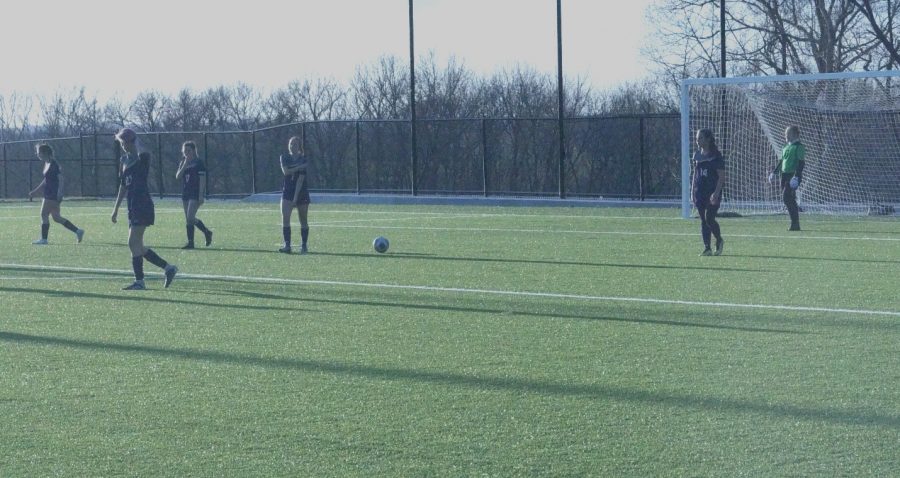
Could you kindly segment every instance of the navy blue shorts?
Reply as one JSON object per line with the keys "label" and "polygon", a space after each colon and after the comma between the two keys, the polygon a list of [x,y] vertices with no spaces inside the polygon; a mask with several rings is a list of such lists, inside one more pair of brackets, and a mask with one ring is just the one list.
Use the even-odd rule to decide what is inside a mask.
{"label": "navy blue shorts", "polygon": [[[309,204],[311,203],[309,191],[305,181],[301,177],[302,184],[301,189],[298,196],[298,205]],[[291,202],[294,200],[294,196],[296,191],[295,183],[292,188],[291,185],[286,185],[283,190],[282,199]]]}
{"label": "navy blue shorts", "polygon": [[154,225],[155,219],[155,212],[152,202],[149,206],[145,205],[142,207],[128,208],[128,214],[129,226],[149,226]]}

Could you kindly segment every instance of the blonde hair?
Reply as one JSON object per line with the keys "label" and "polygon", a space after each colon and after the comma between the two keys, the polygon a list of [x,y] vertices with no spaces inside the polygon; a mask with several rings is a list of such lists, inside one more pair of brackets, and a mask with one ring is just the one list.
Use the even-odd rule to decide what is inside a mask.
{"label": "blonde hair", "polygon": [[301,152],[302,153],[306,152],[304,150],[302,137],[298,135],[296,135],[289,138],[289,145],[291,141],[292,141],[296,140],[298,144],[300,153]]}

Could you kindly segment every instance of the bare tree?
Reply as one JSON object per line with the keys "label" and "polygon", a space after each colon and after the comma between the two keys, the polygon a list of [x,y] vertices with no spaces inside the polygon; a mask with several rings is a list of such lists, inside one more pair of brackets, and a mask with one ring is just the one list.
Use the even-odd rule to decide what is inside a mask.
{"label": "bare tree", "polygon": [[900,39],[895,38],[894,25],[894,20],[900,12],[900,1],[894,0],[873,1],[869,0],[850,0],[865,16],[873,33],[887,53],[886,61],[879,65],[880,68],[891,69],[896,65],[900,65]]}
{"label": "bare tree", "polygon": [[[877,39],[870,29],[863,13],[852,0],[729,0],[726,5],[726,34],[728,50],[729,73],[741,75],[757,75],[818,72],[823,73],[869,68],[877,59]],[[651,21],[660,26],[658,45],[648,50],[652,58],[670,72],[677,72],[675,76],[714,76],[719,69],[719,0],[664,0],[651,10]]]}
{"label": "bare tree", "polygon": [[341,119],[349,116],[347,103],[348,95],[346,89],[333,80],[327,79],[313,82],[309,80],[291,82],[285,87],[274,91],[265,102],[265,110],[269,115],[269,122],[276,124],[284,124],[307,120],[315,121]]}
{"label": "bare tree", "polygon": [[106,129],[116,129],[132,123],[131,119],[133,107],[133,104],[127,104],[117,97],[112,97],[103,108],[103,115],[105,122]]}
{"label": "bare tree", "polygon": [[33,99],[29,96],[25,96],[13,91],[6,99],[0,98],[0,134],[4,141],[14,141],[27,138],[33,126],[31,123],[31,117],[33,109]]}
{"label": "bare tree", "polygon": [[162,93],[153,90],[139,93],[132,104],[131,110],[135,125],[147,132],[152,132],[159,131],[161,120],[166,109],[168,100]]}
{"label": "bare tree", "polygon": [[199,100],[191,91],[190,89],[184,88],[177,93],[166,105],[165,112],[163,113],[162,122],[165,129],[169,131],[195,131],[203,128],[200,109]]}
{"label": "bare tree", "polygon": [[353,98],[358,116],[365,119],[400,119],[409,118],[409,82],[408,67],[402,64],[396,57],[386,56],[379,59],[375,66],[358,68],[351,86]]}
{"label": "bare tree", "polygon": [[245,83],[241,82],[232,87],[223,89],[226,93],[223,97],[223,103],[225,116],[228,122],[239,130],[249,130],[258,126],[261,120],[262,108],[262,99],[260,94],[251,86]]}

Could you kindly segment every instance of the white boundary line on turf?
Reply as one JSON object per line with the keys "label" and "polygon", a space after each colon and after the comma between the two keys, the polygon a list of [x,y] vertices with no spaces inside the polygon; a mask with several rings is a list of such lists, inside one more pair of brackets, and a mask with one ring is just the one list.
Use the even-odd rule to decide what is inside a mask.
{"label": "white boundary line on turf", "polygon": [[[327,223],[311,223],[311,227],[352,228],[365,228],[442,231],[471,232],[495,232],[528,233],[569,234],[600,235],[652,236],[666,236],[693,237],[699,235],[696,233],[639,232],[623,231],[603,231],[569,230],[525,229],[499,228],[468,228],[408,226],[362,225],[350,225]],[[724,237],[731,237],[769,239],[812,240],[840,240],[873,241],[900,242],[900,238],[884,238],[841,236],[767,235],[740,234],[725,234]]]}
{"label": "white boundary line on turf", "polygon": [[[268,283],[292,285],[297,284],[371,288],[444,292],[522,297],[583,300],[591,301],[640,303],[747,309],[764,310],[776,310],[798,312],[817,312],[900,317],[900,311],[893,311],[858,309],[756,304],[729,303],[631,297],[601,296],[523,291],[510,291],[490,289],[479,289],[410,285],[303,279],[293,279],[224,275],[196,274],[180,273],[179,278],[191,279],[254,282],[262,284]],[[132,271],[109,269],[17,264],[0,263],[0,269],[35,269],[68,272],[104,273],[131,276]]]}
{"label": "white boundary line on turf", "polygon": [[109,277],[99,276],[72,276],[50,277],[38,276],[32,277],[24,276],[20,277],[14,276],[0,276],[0,281],[6,280],[13,281],[25,281],[40,280],[44,281],[79,280],[100,280],[109,279]]}

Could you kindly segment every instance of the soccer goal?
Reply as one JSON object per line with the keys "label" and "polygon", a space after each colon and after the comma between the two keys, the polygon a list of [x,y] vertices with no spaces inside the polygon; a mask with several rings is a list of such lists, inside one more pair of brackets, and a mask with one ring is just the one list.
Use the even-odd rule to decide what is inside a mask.
{"label": "soccer goal", "polygon": [[860,215],[892,213],[900,208],[900,71],[885,71],[760,77],[692,79],[683,81],[681,91],[682,191],[682,212],[684,217],[691,217],[691,158],[695,149],[694,134],[698,129],[708,128],[715,132],[718,145],[726,159],[727,178],[721,210],[743,214],[775,214],[784,211],[778,184],[769,184],[766,179],[780,155],[785,142],[784,131],[790,125],[798,125],[806,151],[806,166],[797,198],[802,210],[815,213]]}

